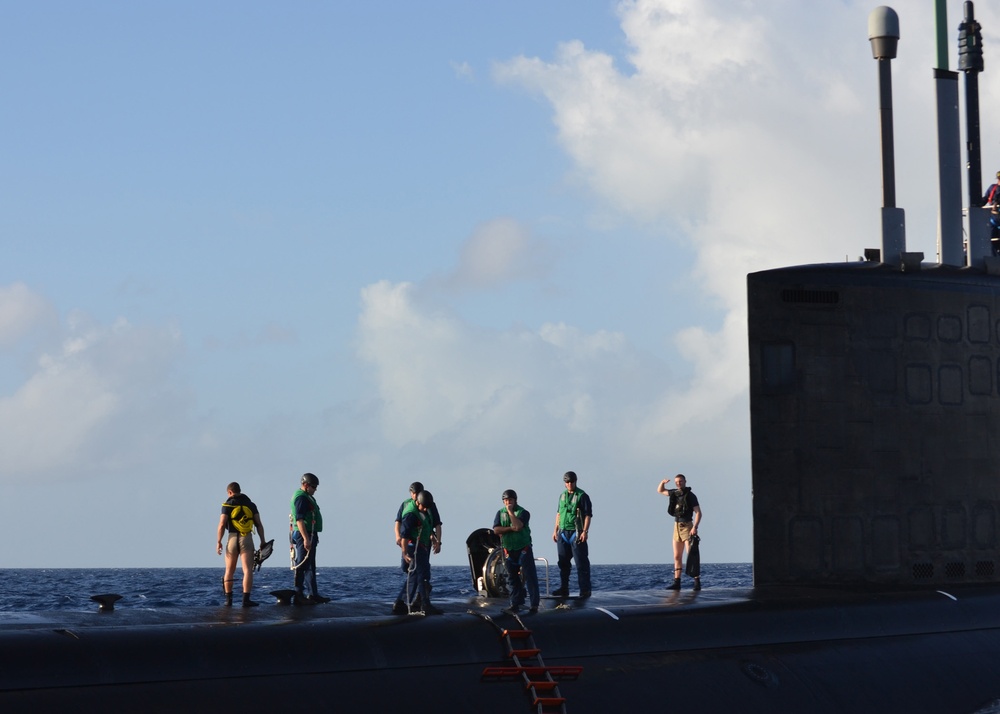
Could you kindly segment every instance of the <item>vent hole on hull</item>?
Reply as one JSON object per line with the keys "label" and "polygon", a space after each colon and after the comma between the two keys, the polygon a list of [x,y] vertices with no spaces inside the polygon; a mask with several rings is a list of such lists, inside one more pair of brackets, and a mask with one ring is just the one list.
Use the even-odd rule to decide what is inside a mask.
{"label": "vent hole on hull", "polygon": [[933,563],[917,563],[912,566],[912,570],[914,579],[926,579],[933,578],[934,574],[934,567]]}
{"label": "vent hole on hull", "polygon": [[839,292],[832,290],[784,289],[781,293],[782,302],[791,303],[824,304],[835,304],[839,303]]}
{"label": "vent hole on hull", "polygon": [[953,562],[945,564],[945,574],[946,578],[956,579],[957,578],[964,578],[966,574],[966,570],[965,563],[957,562]]}

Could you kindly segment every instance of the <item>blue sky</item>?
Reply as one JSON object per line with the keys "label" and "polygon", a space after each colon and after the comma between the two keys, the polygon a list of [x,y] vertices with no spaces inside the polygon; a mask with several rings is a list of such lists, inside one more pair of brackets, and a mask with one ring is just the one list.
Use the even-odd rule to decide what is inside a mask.
{"label": "blue sky", "polygon": [[[868,4],[681,0],[628,2],[238,3],[9,3],[0,10],[0,246],[0,531],[11,545],[2,565],[13,567],[213,566],[216,517],[228,482],[236,479],[260,507],[268,535],[284,543],[289,498],[304,470],[321,477],[318,498],[328,521],[320,565],[393,565],[392,519],[410,481],[422,480],[439,501],[447,535],[438,564],[463,564],[465,536],[492,521],[502,490],[514,487],[535,519],[536,551],[554,559],[549,536],[563,471],[574,469],[595,503],[591,553],[598,563],[667,561],[666,500],[654,494],[659,479],[683,471],[704,505],[703,558],[742,563],[752,559],[744,275],[783,264],[853,259],[878,242],[879,173],[875,66],[867,44]],[[934,257],[935,204],[932,17],[924,2],[897,2],[903,37],[894,70],[899,204],[907,210],[908,247]],[[1000,161],[995,141],[1000,75],[990,72],[1000,10],[979,4],[988,56],[981,81],[985,163]]]}

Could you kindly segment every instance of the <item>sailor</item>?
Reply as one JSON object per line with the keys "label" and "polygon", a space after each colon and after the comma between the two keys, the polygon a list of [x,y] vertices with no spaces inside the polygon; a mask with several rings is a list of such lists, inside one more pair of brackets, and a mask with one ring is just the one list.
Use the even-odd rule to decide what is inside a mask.
{"label": "sailor", "polygon": [[997,181],[989,187],[983,197],[983,207],[990,210],[989,224],[991,228],[991,239],[994,256],[1000,252],[1000,170],[997,173]]}
{"label": "sailor", "polygon": [[[293,605],[312,605],[329,602],[329,598],[319,595],[317,587],[316,570],[317,548],[323,524],[320,509],[314,496],[319,484],[319,479],[313,473],[305,473],[301,478],[300,487],[291,498],[290,539],[293,550],[294,589]],[[310,594],[305,593],[307,581]]]}
{"label": "sailor", "polygon": [[998,171],[996,175],[997,181],[989,187],[983,197],[983,205],[986,207],[991,207],[997,204],[1000,204],[1000,171]]}
{"label": "sailor", "polygon": [[590,496],[577,487],[577,474],[568,470],[563,477],[565,489],[558,500],[553,540],[557,545],[558,563],[561,584],[559,589],[553,591],[553,595],[564,597],[569,596],[569,579],[572,566],[571,561],[575,559],[580,593],[581,598],[591,597],[591,585],[588,536],[592,515],[592,506]]}
{"label": "sailor", "polygon": [[421,490],[409,503],[405,504],[400,526],[401,567],[405,574],[404,582],[393,608],[393,614],[420,612],[424,614],[441,614],[441,610],[433,606],[429,600],[430,568],[430,554],[435,542],[435,525],[432,511],[434,502],[433,496],[429,491]]}
{"label": "sailor", "polygon": [[[683,559],[685,548],[690,552],[692,544],[697,542],[698,527],[703,516],[697,497],[686,484],[686,477],[680,473],[674,477],[676,489],[669,489],[670,479],[664,479],[659,483],[657,492],[669,497],[668,514],[674,517],[673,537],[674,571],[674,579],[667,589],[680,590],[680,580],[683,569]],[[695,575],[693,590],[701,590],[700,576]]]}
{"label": "sailor", "polygon": [[[401,503],[397,513],[394,525],[395,535],[395,542],[397,546],[401,546],[401,536],[400,532],[404,509],[414,503],[418,494],[424,490],[422,482],[413,482],[409,488],[409,497]],[[433,518],[434,524],[434,536],[432,540],[432,550],[435,555],[441,552],[442,523],[436,502],[432,500],[429,511]],[[393,608],[393,614],[403,614],[407,612],[407,608],[401,596],[396,601]],[[428,580],[424,591],[429,599],[431,589],[431,585]],[[417,606],[423,608],[423,601],[418,601]],[[430,603],[428,599],[426,605],[430,608]]]}
{"label": "sailor", "polygon": [[529,614],[538,612],[540,598],[529,524],[530,513],[517,505],[517,493],[509,488],[502,493],[503,508],[498,511],[494,519],[493,530],[500,538],[505,558],[505,563],[511,588],[509,612],[518,612],[525,601],[526,595],[530,602]]}
{"label": "sailor", "polygon": [[243,577],[242,584],[243,598],[242,607],[251,607],[259,604],[250,600],[252,590],[255,546],[252,533],[255,526],[263,544],[265,541],[264,530],[257,506],[245,495],[241,493],[241,487],[236,481],[227,485],[227,501],[223,503],[217,533],[217,554],[223,554],[222,538],[228,528],[229,535],[225,549],[225,564],[224,583],[225,605],[232,606],[234,578],[238,559],[242,562]]}

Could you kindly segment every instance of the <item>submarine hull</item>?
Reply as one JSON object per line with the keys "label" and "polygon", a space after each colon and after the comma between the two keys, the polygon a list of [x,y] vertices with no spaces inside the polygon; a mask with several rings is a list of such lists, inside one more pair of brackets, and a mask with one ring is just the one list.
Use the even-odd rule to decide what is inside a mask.
{"label": "submarine hull", "polygon": [[80,614],[76,624],[60,614],[59,628],[44,619],[0,629],[0,708],[5,712],[34,712],[66,707],[120,711],[208,711],[231,705],[235,696],[261,710],[286,711],[303,698],[321,710],[439,712],[537,712],[519,677],[483,676],[511,664],[501,631],[530,629],[543,666],[556,673],[578,667],[570,678],[557,682],[566,712],[661,711],[690,706],[705,711],[776,712],[977,712],[1000,700],[1000,588],[969,588],[947,592],[852,594],[807,590],[758,588],[750,591],[709,590],[698,593],[607,593],[581,604],[546,600],[540,614],[515,616],[501,613],[499,600],[442,601],[444,616],[347,616],[335,607],[324,613],[275,607],[257,608],[252,614],[211,608],[160,614],[148,624],[136,613]]}

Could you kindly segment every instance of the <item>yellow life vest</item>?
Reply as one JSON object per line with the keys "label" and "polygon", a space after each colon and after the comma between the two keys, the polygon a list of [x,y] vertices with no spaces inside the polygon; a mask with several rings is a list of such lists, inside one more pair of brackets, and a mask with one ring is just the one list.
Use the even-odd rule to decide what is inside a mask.
{"label": "yellow life vest", "polygon": [[240,504],[235,505],[227,503],[222,504],[232,509],[230,515],[230,522],[240,535],[248,535],[252,533],[254,526],[253,512],[248,506]]}

